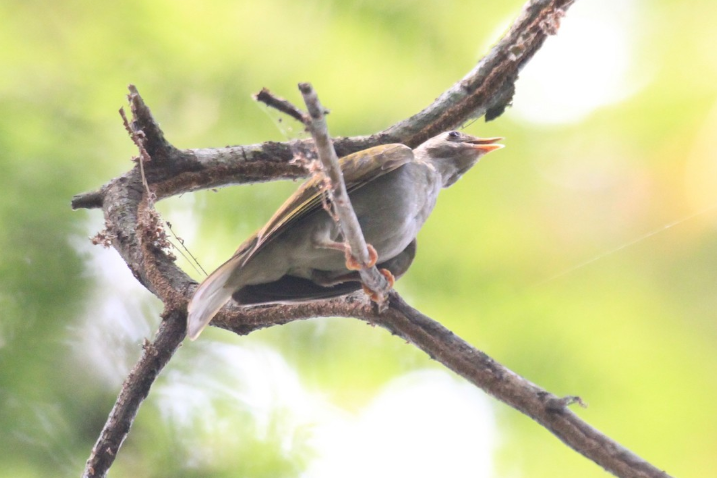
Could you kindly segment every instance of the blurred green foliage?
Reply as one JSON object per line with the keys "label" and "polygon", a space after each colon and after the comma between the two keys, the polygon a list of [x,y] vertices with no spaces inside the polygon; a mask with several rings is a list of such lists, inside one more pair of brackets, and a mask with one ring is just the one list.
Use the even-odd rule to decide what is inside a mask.
{"label": "blurred green foliage", "polygon": [[[112,404],[122,379],[157,324],[159,308],[111,252],[90,247],[85,238],[103,227],[99,211],[69,211],[71,195],[93,189],[131,167],[134,151],[117,115],[128,83],[136,84],[169,138],[178,148],[208,147],[287,139],[250,96],[264,86],[297,102],[296,82],[311,81],[332,113],[329,119],[333,135],[368,134],[416,112],[469,70],[515,15],[523,2],[396,1],[134,1],[117,2],[5,0],[0,7],[0,248],[0,477],[78,476]],[[566,49],[554,69],[537,64],[562,37],[551,38],[520,80],[514,108],[495,122],[468,125],[470,134],[505,136],[507,148],[486,158],[471,174],[445,193],[420,237],[418,261],[397,287],[416,306],[521,375],[557,394],[580,394],[591,407],[578,411],[587,421],[674,476],[711,476],[717,467],[717,185],[717,34],[717,2],[605,2],[579,0],[563,21],[566,30],[575,17],[589,23],[596,8],[624,26],[628,66],[618,87],[621,96],[592,106],[570,121],[532,122],[519,109],[530,102],[531,77],[557,83],[574,74],[583,51]],[[437,364],[383,331],[355,321],[332,319],[294,323],[241,338],[213,330],[178,353],[143,406],[111,476],[299,476],[318,452],[310,446],[310,430],[291,425],[292,413],[255,396],[253,373],[273,378],[263,358],[234,377],[232,354],[212,367],[212,344],[268,347],[284,359],[304,388],[322,395],[339,408],[358,413],[392,377]],[[247,235],[264,222],[296,185],[281,183],[203,192],[166,201],[158,206],[206,269],[219,265]],[[605,473],[518,413],[496,403],[500,439],[494,476],[601,476]],[[598,85],[573,81],[578,99],[591,99]],[[547,117],[562,98],[559,91],[543,110]],[[596,72],[609,73],[612,64],[593,60]],[[592,39],[599,46],[610,41],[608,33]]]}

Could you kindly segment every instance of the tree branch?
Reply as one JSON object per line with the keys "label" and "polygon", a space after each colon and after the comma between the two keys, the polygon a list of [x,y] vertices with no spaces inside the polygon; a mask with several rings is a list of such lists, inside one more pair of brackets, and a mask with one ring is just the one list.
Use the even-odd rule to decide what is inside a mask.
{"label": "tree branch", "polygon": [[174,311],[163,316],[163,320],[155,336],[155,340],[151,344],[145,339],[142,356],[126,378],[116,402],[110,413],[107,421],[86,463],[83,478],[105,476],[129,431],[141,403],[148,395],[152,385],[163,368],[171,358],[185,337],[186,315],[180,312]]}
{"label": "tree branch", "polygon": [[389,309],[385,313],[364,318],[374,321],[399,336],[408,340],[434,359],[496,398],[528,416],[539,423],[570,447],[615,475],[624,478],[669,478],[668,474],[657,468],[589,425],[568,409],[567,405],[579,400],[574,397],[557,397],[511,371],[480,351],[476,349],[439,323],[426,316],[410,306],[396,293],[391,292]]}
{"label": "tree branch", "polygon": [[76,195],[72,198],[71,202],[71,206],[73,210],[80,209],[86,209],[101,208],[103,205],[104,195],[104,191],[101,189],[89,192]]}
{"label": "tree branch", "polygon": [[286,99],[279,97],[270,92],[267,88],[262,88],[261,91],[253,96],[255,100],[266,104],[266,105],[286,114],[299,122],[304,123],[304,113]]}
{"label": "tree branch", "polygon": [[410,146],[414,147],[441,132],[458,127],[470,119],[485,115],[487,122],[500,116],[511,103],[515,89],[515,82],[521,69],[533,56],[542,45],[547,36],[556,34],[563,16],[575,0],[528,1],[508,32],[466,76],[447,90],[430,105],[417,114],[392,126],[380,133]]}
{"label": "tree branch", "polygon": [[[403,143],[413,148],[437,133],[455,128],[474,118],[485,115],[487,121],[497,118],[511,102],[519,72],[538,50],[548,35],[557,33],[560,19],[575,0],[529,0],[506,34],[472,70],[422,111],[381,131],[369,136],[341,137],[333,139],[334,147],[339,157],[380,144]],[[208,149],[169,150],[163,135],[149,113],[133,85],[129,97],[132,105],[142,119],[140,123],[148,128],[143,130],[150,138],[152,130],[158,132],[151,145],[145,146],[154,160],[155,147],[168,156],[171,167],[157,168],[148,165],[148,182],[156,184],[155,192],[159,199],[202,189],[279,179],[293,179],[309,176],[309,171],[299,164],[291,163],[295,152],[308,153],[313,145],[312,141],[276,142]]]}
{"label": "tree branch", "polygon": [[667,473],[659,469],[583,421],[566,407],[579,400],[575,397],[558,397],[513,372],[463,340],[438,322],[423,314],[406,303],[396,291],[390,291],[388,309],[378,314],[372,305],[358,294],[319,303],[274,306],[225,319],[216,325],[242,335],[258,328],[314,317],[348,317],[359,318],[369,323],[378,325],[416,346],[432,358],[499,400],[528,416],[543,426],[567,445],[620,478],[671,478]]}
{"label": "tree branch", "polygon": [[302,94],[309,113],[304,120],[316,144],[317,152],[325,173],[331,184],[332,203],[338,218],[338,223],[344,239],[348,245],[350,253],[363,267],[359,272],[363,284],[367,286],[374,294],[379,307],[383,306],[387,293],[391,286],[386,279],[373,264],[369,268],[370,260],[369,251],[359,223],[348,194],[336,153],[329,136],[328,129],[324,114],[324,110],[315,91],[309,83],[300,83],[299,88]]}
{"label": "tree branch", "polygon": [[[379,312],[360,294],[302,304],[243,308],[236,305],[227,306],[216,316],[212,324],[244,335],[261,328],[309,318],[330,316],[356,317],[382,326],[425,351],[430,356],[494,396],[542,424],[567,444],[616,475],[627,478],[668,476],[587,425],[565,407],[569,401],[550,394],[505,368],[434,321],[407,305],[395,292],[390,292],[387,310]],[[72,208],[103,208],[107,230],[106,234],[138,280],[165,303],[163,321],[151,344],[145,344],[142,356],[127,378],[86,464],[83,477],[104,477],[111,466],[151,385],[172,356],[185,336],[187,302],[197,286],[173,261],[166,251],[167,243],[162,226],[143,185],[139,167],[135,167],[96,191],[74,196]],[[557,32],[560,18],[574,0],[529,0],[509,31],[475,68],[421,112],[371,136],[335,139],[334,145],[339,156],[380,144],[398,142],[414,147],[439,132],[453,128],[483,114],[489,120],[499,116],[511,101],[518,72],[540,47],[547,36]],[[168,142],[136,89],[131,85],[129,98],[133,119],[129,124],[131,132],[152,160],[144,163],[147,185],[157,200],[182,193],[232,184],[302,177],[310,174],[305,166],[291,161],[295,150],[307,154],[312,146],[311,140],[288,143],[267,142],[262,144],[211,149],[177,149]]]}

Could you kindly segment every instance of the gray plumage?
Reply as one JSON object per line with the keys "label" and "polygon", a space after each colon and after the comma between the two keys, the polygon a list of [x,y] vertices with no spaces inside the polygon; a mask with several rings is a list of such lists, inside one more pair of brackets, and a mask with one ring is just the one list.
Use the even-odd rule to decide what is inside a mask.
{"label": "gray plumage", "polygon": [[[264,227],[245,241],[231,258],[210,275],[197,289],[188,307],[188,336],[194,340],[223,305],[233,296],[241,305],[306,301],[342,295],[360,289],[359,273],[347,269],[344,243],[338,226],[322,207],[322,186],[318,177],[306,181],[281,207]],[[502,138],[481,139],[452,130],[434,137],[413,150],[402,144],[381,145],[341,158],[340,163],[349,196],[367,243],[373,245],[378,257],[378,267],[388,270],[397,278],[404,274],[413,260],[416,250],[416,236],[435,206],[440,189],[452,185],[485,154],[503,146],[494,143]]]}

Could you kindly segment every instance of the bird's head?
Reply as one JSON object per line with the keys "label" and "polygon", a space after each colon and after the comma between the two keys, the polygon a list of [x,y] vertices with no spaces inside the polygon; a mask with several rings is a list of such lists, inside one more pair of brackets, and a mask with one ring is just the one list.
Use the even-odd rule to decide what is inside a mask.
{"label": "bird's head", "polygon": [[418,158],[433,165],[442,176],[444,188],[452,185],[484,155],[505,145],[495,143],[503,138],[498,137],[490,138],[479,138],[456,131],[450,131],[437,135],[422,144],[414,151]]}

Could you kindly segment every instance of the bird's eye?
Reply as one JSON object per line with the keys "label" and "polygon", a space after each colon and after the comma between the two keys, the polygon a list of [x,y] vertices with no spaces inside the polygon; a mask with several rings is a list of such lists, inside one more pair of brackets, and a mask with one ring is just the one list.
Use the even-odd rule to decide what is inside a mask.
{"label": "bird's eye", "polygon": [[448,133],[448,137],[451,139],[455,139],[459,138],[460,134],[459,132],[455,131],[451,131]]}

